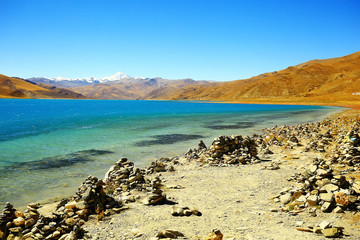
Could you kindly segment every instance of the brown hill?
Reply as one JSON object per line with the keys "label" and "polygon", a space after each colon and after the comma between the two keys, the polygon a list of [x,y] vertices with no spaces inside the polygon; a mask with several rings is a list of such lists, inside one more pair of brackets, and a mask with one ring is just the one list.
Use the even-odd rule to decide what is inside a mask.
{"label": "brown hill", "polygon": [[311,103],[318,104],[345,105],[343,104],[360,104],[360,51],[343,57],[320,60],[314,60],[294,66],[289,67],[283,70],[264,74],[244,80],[198,85],[188,86],[176,92],[170,98],[168,93],[164,94],[158,94],[154,96],[147,96],[148,99],[178,99],[228,101],[243,102],[274,103],[302,103],[307,104]]}
{"label": "brown hill", "polygon": [[155,99],[158,95],[162,98],[170,99],[176,92],[180,91],[186,87],[190,85],[208,84],[211,82],[205,81],[195,81],[191,79],[172,80],[168,80],[160,78],[141,78],[135,79],[127,79],[97,84],[90,85],[81,87],[71,88],[73,90],[81,93],[87,96],[98,99]]}
{"label": "brown hill", "polygon": [[5,76],[0,74],[0,98],[70,98],[83,99],[88,98],[80,94],[67,89],[59,88],[42,84],[38,85],[29,81],[19,78]]}

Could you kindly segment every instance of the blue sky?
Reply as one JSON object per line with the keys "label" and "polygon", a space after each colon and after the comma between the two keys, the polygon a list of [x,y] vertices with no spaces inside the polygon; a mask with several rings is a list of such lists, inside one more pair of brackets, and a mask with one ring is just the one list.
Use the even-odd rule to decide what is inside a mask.
{"label": "blue sky", "polygon": [[191,78],[198,80],[214,80],[223,81],[247,78],[266,72],[278,70],[310,60],[343,56],[360,50],[360,1],[340,0],[289,0],[279,1],[185,0],[79,0],[75,1],[61,0],[0,0],[0,74],[27,78],[37,76],[78,78],[95,76],[100,77],[108,76],[120,71],[135,77],[161,77],[170,79]]}

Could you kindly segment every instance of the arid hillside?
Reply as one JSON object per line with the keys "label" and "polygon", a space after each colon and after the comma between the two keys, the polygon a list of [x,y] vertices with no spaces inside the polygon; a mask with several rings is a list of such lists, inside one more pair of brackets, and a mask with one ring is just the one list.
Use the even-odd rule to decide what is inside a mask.
{"label": "arid hillside", "polygon": [[41,84],[38,85],[29,81],[23,79],[5,76],[0,74],[0,98],[66,98],[83,99],[87,98],[81,94],[74,92],[70,90]]}
{"label": "arid hillside", "polygon": [[147,95],[147,99],[177,99],[227,101],[242,102],[277,103],[302,103],[307,104],[311,103],[318,104],[332,104],[336,105],[343,104],[360,104],[360,51],[356,53],[342,57],[322,60],[314,60],[300,64],[296,66],[292,66],[280,71],[262,74],[249,79],[205,85],[189,86],[179,90],[173,95],[169,97],[169,93],[163,94]]}
{"label": "arid hillside", "polygon": [[195,81],[191,79],[172,80],[168,80],[160,78],[147,78],[143,79],[127,79],[110,82],[95,84],[90,85],[81,87],[71,88],[73,90],[87,96],[98,99],[155,99],[157,95],[161,95],[162,98],[169,99],[175,94],[180,91],[185,90],[185,87],[191,85],[208,84],[211,82],[205,81]]}

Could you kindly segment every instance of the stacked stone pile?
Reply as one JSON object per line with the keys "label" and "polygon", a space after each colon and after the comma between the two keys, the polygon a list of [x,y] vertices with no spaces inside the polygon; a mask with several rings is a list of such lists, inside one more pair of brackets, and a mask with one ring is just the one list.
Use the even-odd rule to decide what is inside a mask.
{"label": "stacked stone pile", "polygon": [[10,203],[6,203],[3,213],[0,218],[0,239],[3,240],[17,239],[40,240],[44,239],[47,240],[57,239],[62,240],[76,240],[77,238],[82,236],[83,232],[81,227],[84,223],[84,220],[71,221],[58,214],[52,214],[51,216],[47,217],[40,215],[37,209],[39,206],[35,204],[30,204],[24,212],[16,211]]}
{"label": "stacked stone pile", "polygon": [[184,156],[189,160],[195,159],[205,164],[213,165],[218,166],[216,165],[239,164],[246,164],[259,162],[257,155],[258,154],[256,141],[255,138],[248,137],[244,138],[240,135],[236,136],[221,136],[215,139],[208,149],[201,141],[198,149],[190,150]]}
{"label": "stacked stone pile", "polygon": [[128,161],[126,158],[122,158],[112,166],[106,174],[103,180],[105,184],[105,190],[113,195],[118,195],[124,192],[127,192],[134,189],[140,190],[140,191],[145,189],[151,185],[151,181],[145,178],[145,169],[140,169],[135,167],[133,162]]}
{"label": "stacked stone pile", "polygon": [[143,198],[142,203],[146,205],[154,205],[163,204],[167,202],[168,201],[165,194],[164,194],[162,189],[160,188],[162,187],[161,180],[159,176],[158,175],[152,183],[152,186],[150,192],[148,188],[147,191],[145,198]]}
{"label": "stacked stone pile", "polygon": [[146,167],[146,174],[149,174],[161,172],[168,172],[175,171],[174,167],[173,165],[178,163],[177,158],[160,158],[160,159],[153,162],[151,164],[147,169]]}
{"label": "stacked stone pile", "polygon": [[168,171],[174,171],[172,164],[173,160],[166,158],[161,159],[152,163],[151,166],[146,169],[140,169],[135,167],[133,163],[129,161],[125,158],[123,158],[116,163],[106,174],[104,180],[105,186],[105,190],[117,199],[121,199],[124,201],[130,200],[135,202],[135,197],[131,198],[131,190],[137,190],[145,193],[145,196],[142,202],[147,205],[152,205],[164,203],[166,200],[166,196],[161,189],[162,184],[160,179],[158,176],[154,178],[154,180],[144,177],[148,174],[159,172]]}
{"label": "stacked stone pile", "polygon": [[89,176],[82,184],[74,196],[67,199],[63,199],[57,206],[56,211],[48,213],[46,217],[38,213],[39,204],[30,204],[24,212],[16,211],[10,203],[6,204],[3,213],[0,218],[0,239],[26,239],[33,240],[52,239],[69,240],[76,239],[83,234],[82,226],[89,215],[93,214],[102,215],[102,216],[121,211],[121,204],[105,193],[103,188],[104,182],[95,177]]}
{"label": "stacked stone pile", "polygon": [[360,167],[360,151],[359,147],[355,147],[352,143],[347,143],[340,145],[333,153],[332,159],[332,163],[341,163],[349,166],[353,166]]}
{"label": "stacked stone pile", "polygon": [[122,204],[118,201],[117,201],[112,197],[106,194],[103,187],[105,183],[101,180],[99,180],[95,177],[89,176],[81,185],[73,198],[67,199],[60,202],[56,211],[54,214],[62,215],[65,219],[69,218],[74,219],[83,219],[87,220],[87,217],[92,214],[101,214],[110,215],[113,211],[118,212]]}
{"label": "stacked stone pile", "polygon": [[360,210],[360,193],[358,189],[358,185],[354,182],[349,182],[341,172],[333,169],[323,160],[315,159],[309,168],[309,169],[302,173],[296,175],[288,180],[295,180],[297,184],[292,187],[285,189],[279,193],[281,194],[275,197],[273,201],[282,203],[282,211],[292,211],[294,212],[301,211],[308,207],[310,212],[314,213],[316,211],[316,207],[320,206],[323,212],[331,212],[340,213],[346,210],[352,211],[356,211]]}

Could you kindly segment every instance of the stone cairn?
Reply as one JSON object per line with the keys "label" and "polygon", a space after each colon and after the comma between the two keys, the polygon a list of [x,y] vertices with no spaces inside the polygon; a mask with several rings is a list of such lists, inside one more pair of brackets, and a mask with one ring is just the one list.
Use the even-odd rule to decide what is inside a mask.
{"label": "stone cairn", "polygon": [[131,191],[134,190],[145,193],[146,195],[142,201],[143,204],[148,205],[153,205],[165,203],[167,201],[166,196],[161,189],[162,184],[160,179],[157,175],[153,181],[146,177],[146,174],[150,174],[156,172],[170,171],[174,171],[174,168],[168,164],[164,163],[170,161],[169,159],[161,159],[152,163],[147,169],[141,169],[134,167],[134,164],[126,159],[127,158],[122,158],[107,172],[104,179],[105,187],[106,191],[116,198],[126,202],[127,201],[135,201],[135,197],[131,195]]}
{"label": "stone cairn", "polygon": [[282,190],[279,195],[273,198],[274,202],[280,202],[282,206],[281,210],[290,212],[296,214],[303,211],[307,208],[311,214],[316,215],[317,207],[320,207],[321,211],[326,212],[342,213],[344,211],[356,211],[360,210],[360,195],[359,184],[346,180],[345,176],[338,170],[333,170],[324,160],[314,159],[313,162],[306,171],[295,175],[288,180],[297,182],[293,187]]}
{"label": "stone cairn", "polygon": [[16,211],[10,203],[6,203],[4,211],[0,218],[0,239],[2,240],[19,239],[38,240],[44,239],[75,240],[83,234],[81,227],[85,221],[71,221],[71,222],[59,215],[53,214],[51,216],[47,217],[40,215],[38,211],[39,204],[30,204],[24,212],[20,211]]}
{"label": "stone cairn", "polygon": [[111,211],[115,212],[120,209],[121,204],[105,193],[103,187],[104,183],[95,177],[89,176],[79,188],[75,196],[70,198],[61,200],[55,211],[50,213],[46,216],[40,215],[37,209],[41,206],[38,204],[30,204],[24,212],[16,211],[10,203],[6,203],[4,211],[0,218],[0,240],[19,239],[38,240],[46,239],[73,240],[83,236],[84,232],[82,226],[90,214],[96,214],[99,216],[112,213],[107,211]]}
{"label": "stone cairn", "polygon": [[202,141],[199,144],[198,149],[191,149],[184,155],[189,161],[194,159],[204,164],[208,164],[212,166],[223,166],[233,164],[245,164],[256,163],[260,162],[257,156],[257,145],[255,139],[248,137],[244,138],[240,135],[236,136],[221,136],[215,139],[208,149]]}

